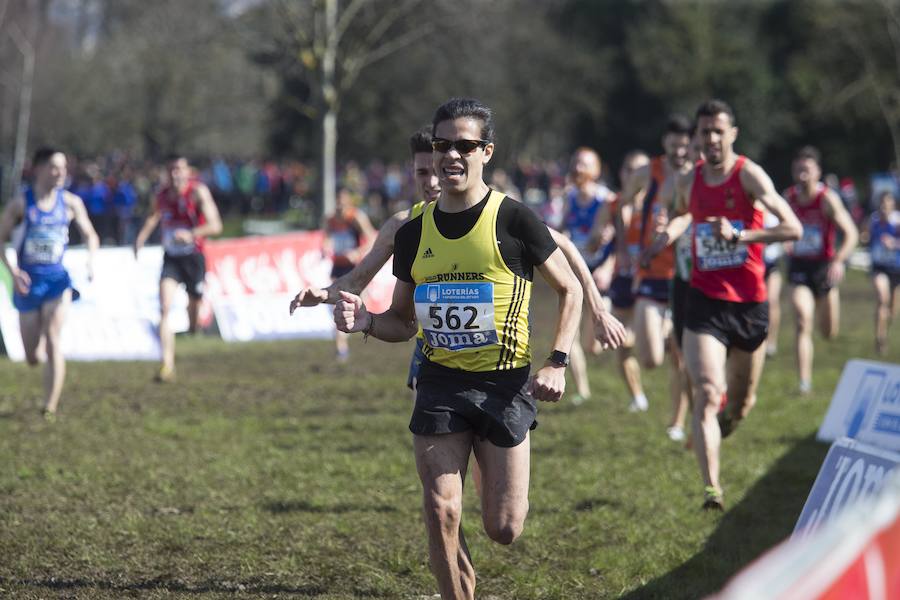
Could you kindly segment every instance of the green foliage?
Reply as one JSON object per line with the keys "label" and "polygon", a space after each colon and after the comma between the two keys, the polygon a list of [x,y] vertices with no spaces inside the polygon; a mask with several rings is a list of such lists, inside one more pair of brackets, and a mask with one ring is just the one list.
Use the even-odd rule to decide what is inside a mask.
{"label": "green foliage", "polygon": [[[496,109],[499,139],[496,165],[510,164],[523,157],[558,158],[580,144],[592,145],[614,167],[631,148],[658,151],[660,130],[670,112],[692,113],[699,100],[719,95],[734,106],[742,129],[737,148],[767,166],[779,185],[788,183],[788,162],[795,148],[811,143],[823,148],[827,170],[858,176],[887,168],[900,157],[900,4],[895,0],[740,0],[494,0],[338,0],[341,39],[335,68],[336,94],[328,100],[322,81],[324,2],[308,0],[219,1],[78,0],[35,4],[68,8],[75,17],[46,23],[36,73],[32,143],[58,143],[78,154],[102,153],[117,148],[152,157],[177,147],[193,154],[268,154],[318,160],[321,153],[321,119],[329,101],[339,109],[339,160],[405,159],[407,134],[430,119],[434,107],[451,96],[475,95]],[[10,144],[16,116],[17,52],[0,22],[0,67],[5,81],[0,136]]]}
{"label": "green foliage", "polygon": [[105,21],[104,35],[99,36],[94,49],[60,56],[38,71],[33,139],[54,142],[81,156],[121,149],[155,159],[174,150],[206,156],[216,154],[254,155],[260,151],[264,100],[263,75],[250,67],[242,42],[215,0],[185,3],[172,0],[151,3],[130,0],[114,4]]}
{"label": "green foliage", "polygon": [[[71,363],[58,422],[49,425],[39,417],[40,372],[9,363],[0,372],[0,595],[18,598],[223,598],[416,599],[436,592],[428,566],[420,497],[407,425],[411,404],[405,382],[410,346],[353,339],[351,364],[336,365],[330,342],[304,341],[226,345],[215,338],[179,338],[179,382],[170,386],[152,385],[153,366],[145,363]],[[783,323],[779,355],[767,363],[756,409],[724,445],[722,476],[728,510],[723,516],[701,512],[702,487],[693,454],[667,439],[668,375],[663,368],[644,375],[652,410],[644,415],[628,414],[626,393],[611,353],[590,361],[591,399],[582,406],[543,404],[534,436],[529,516],[523,537],[509,548],[490,542],[481,529],[477,496],[467,486],[463,522],[479,578],[479,597],[496,599],[699,598],[718,590],[729,576],[790,533],[827,448],[812,440],[846,359],[872,356],[871,289],[865,276],[852,272],[843,292],[843,330],[837,342],[817,341],[814,393],[797,398],[790,316]],[[549,347],[555,301],[546,286],[537,285],[533,305],[537,354]],[[889,360],[900,361],[900,336],[893,335]]]}

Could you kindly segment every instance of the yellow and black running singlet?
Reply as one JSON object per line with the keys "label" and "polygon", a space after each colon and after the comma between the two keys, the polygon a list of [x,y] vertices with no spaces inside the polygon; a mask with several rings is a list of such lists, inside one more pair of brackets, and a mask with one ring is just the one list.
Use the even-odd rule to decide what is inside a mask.
{"label": "yellow and black running singlet", "polygon": [[416,315],[423,332],[425,343],[423,350],[429,360],[445,367],[475,372],[515,369],[530,364],[528,313],[532,282],[512,272],[501,255],[497,237],[497,217],[504,195],[492,190],[482,212],[472,229],[458,239],[445,238],[439,231],[434,220],[436,202],[426,206],[422,215],[421,234],[410,273],[416,286],[414,295]]}
{"label": "yellow and black running singlet", "polygon": [[412,205],[410,211],[409,220],[414,219],[422,214],[427,203],[426,201],[422,200]]}

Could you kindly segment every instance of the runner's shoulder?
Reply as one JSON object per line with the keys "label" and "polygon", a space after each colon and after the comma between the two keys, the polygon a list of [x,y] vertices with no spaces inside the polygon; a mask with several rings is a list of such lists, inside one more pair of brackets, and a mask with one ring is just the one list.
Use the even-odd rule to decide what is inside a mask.
{"label": "runner's shoulder", "polygon": [[423,219],[421,214],[400,224],[394,236],[394,240],[395,254],[397,248],[402,248],[417,247],[421,236]]}
{"label": "runner's shoulder", "polygon": [[66,205],[70,207],[81,206],[84,204],[82,198],[76,194],[67,190],[62,190],[63,198]]}

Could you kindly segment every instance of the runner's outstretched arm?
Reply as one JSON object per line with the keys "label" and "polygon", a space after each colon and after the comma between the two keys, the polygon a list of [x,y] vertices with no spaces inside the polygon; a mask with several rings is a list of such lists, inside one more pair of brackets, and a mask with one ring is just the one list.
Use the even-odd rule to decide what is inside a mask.
{"label": "runner's outstretched arm", "polygon": [[581,285],[583,292],[583,297],[589,308],[594,325],[595,337],[600,341],[604,348],[617,348],[625,341],[626,331],[622,324],[606,310],[602,297],[584,260],[572,241],[566,236],[548,227],[553,238],[563,253],[568,263]]}
{"label": "runner's outstretched arm", "polygon": [[299,307],[307,307],[316,306],[322,303],[334,304],[341,299],[340,291],[346,291],[358,296],[367,287],[377,273],[392,256],[394,245],[394,237],[398,229],[408,220],[409,210],[398,212],[388,219],[379,231],[370,251],[363,258],[351,271],[335,280],[332,284],[325,288],[306,288],[300,291],[290,303],[290,315]]}
{"label": "runner's outstretched arm", "polygon": [[205,223],[194,227],[191,231],[192,238],[219,235],[222,231],[222,223],[220,214],[210,191],[207,186],[201,184],[196,187],[195,193],[202,213],[205,219]]}
{"label": "runner's outstretched arm", "polygon": [[135,256],[136,257],[146,241],[159,223],[162,215],[155,201],[153,210],[144,223],[135,239],[133,248]]}
{"label": "runner's outstretched arm", "polygon": [[[559,298],[559,316],[551,350],[558,350],[569,354],[576,336],[582,307],[582,291],[577,279],[568,264],[561,250],[557,249],[538,268],[545,280],[557,293]],[[558,365],[547,360],[535,374],[531,383],[531,391],[536,399],[555,402],[561,398],[565,388],[565,367]]]}
{"label": "runner's outstretched arm", "polygon": [[28,275],[9,262],[6,255],[6,244],[10,237],[12,231],[17,223],[24,215],[24,199],[20,196],[18,196],[11,201],[7,203],[0,218],[0,261],[7,269],[13,278],[14,286],[19,293],[27,294],[31,283]]}
{"label": "runner's outstretched arm", "polygon": [[670,220],[665,229],[655,237],[653,242],[642,251],[640,259],[641,265],[646,269],[649,265],[651,260],[664,249],[670,245],[682,235],[684,234],[692,222],[692,217],[690,213],[685,213]]}
{"label": "runner's outstretched arm", "polygon": [[591,228],[587,248],[588,252],[596,252],[612,240],[615,236],[614,215],[611,209],[610,202],[604,202],[600,209],[598,210]]}
{"label": "runner's outstretched arm", "polygon": [[72,208],[74,216],[73,219],[86,243],[88,250],[88,275],[89,279],[93,279],[94,273],[93,267],[96,254],[100,244],[98,236],[91,222],[86,209],[82,200],[79,196],[66,192],[66,202]]}
{"label": "runner's outstretched arm", "polygon": [[825,203],[826,212],[832,218],[836,227],[842,234],[842,244],[835,252],[834,256],[829,265],[827,275],[828,285],[837,286],[843,279],[845,272],[844,265],[859,242],[859,232],[852,218],[839,197],[832,190],[827,190],[825,196]]}
{"label": "runner's outstretched arm", "polygon": [[[803,230],[802,225],[787,201],[776,191],[771,179],[760,166],[748,160],[745,166],[739,174],[741,183],[749,195],[766,209],[773,213],[779,220],[779,224],[771,228],[744,230],[739,240],[746,243],[764,243],[799,240],[802,236]],[[729,229],[721,218],[713,227],[718,234],[718,229]],[[730,236],[721,235],[724,239],[732,240],[736,234],[731,227]]]}

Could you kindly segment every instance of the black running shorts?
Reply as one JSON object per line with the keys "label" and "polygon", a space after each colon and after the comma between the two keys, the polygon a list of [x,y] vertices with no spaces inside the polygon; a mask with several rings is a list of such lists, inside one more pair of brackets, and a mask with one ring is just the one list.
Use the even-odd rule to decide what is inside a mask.
{"label": "black running shorts", "polygon": [[688,282],[676,276],[672,280],[672,288],[670,297],[671,315],[676,342],[679,348],[681,348],[685,321],[687,294],[690,286]]}
{"label": "black running shorts", "polygon": [[636,299],[632,292],[633,278],[630,276],[616,275],[611,282],[608,295],[614,308],[622,309],[628,309],[634,306]]}
{"label": "black running shorts", "polygon": [[892,270],[886,267],[879,265],[872,265],[872,277],[878,274],[883,274],[887,276],[889,280],[889,284],[892,291],[900,285],[900,270]]}
{"label": "black running shorts", "polygon": [[476,373],[447,368],[430,361],[426,358],[420,366],[416,390],[416,400],[409,426],[410,431],[417,435],[437,435],[469,431],[499,447],[514,447],[524,441],[528,431],[536,427],[537,401],[526,391],[531,368],[527,367],[506,371]]}
{"label": "black running shorts", "polygon": [[814,261],[795,259],[791,259],[789,263],[788,278],[791,285],[798,286],[806,286],[811,290],[815,298],[821,298],[827,295],[831,288],[827,282],[828,261]]}
{"label": "black running shorts", "polygon": [[691,286],[687,293],[685,319],[684,327],[698,334],[710,334],[729,348],[733,347],[746,352],[753,352],[767,339],[769,319],[768,310],[768,302],[757,302],[739,303],[710,298]]}
{"label": "black running shorts", "polygon": [[649,299],[664,304],[669,304],[670,285],[671,279],[646,278],[641,280],[636,291],[636,297]]}
{"label": "black running shorts", "polygon": [[205,257],[200,251],[182,256],[175,256],[165,253],[161,275],[161,279],[172,279],[185,285],[188,295],[193,298],[199,298],[203,295],[205,279]]}

